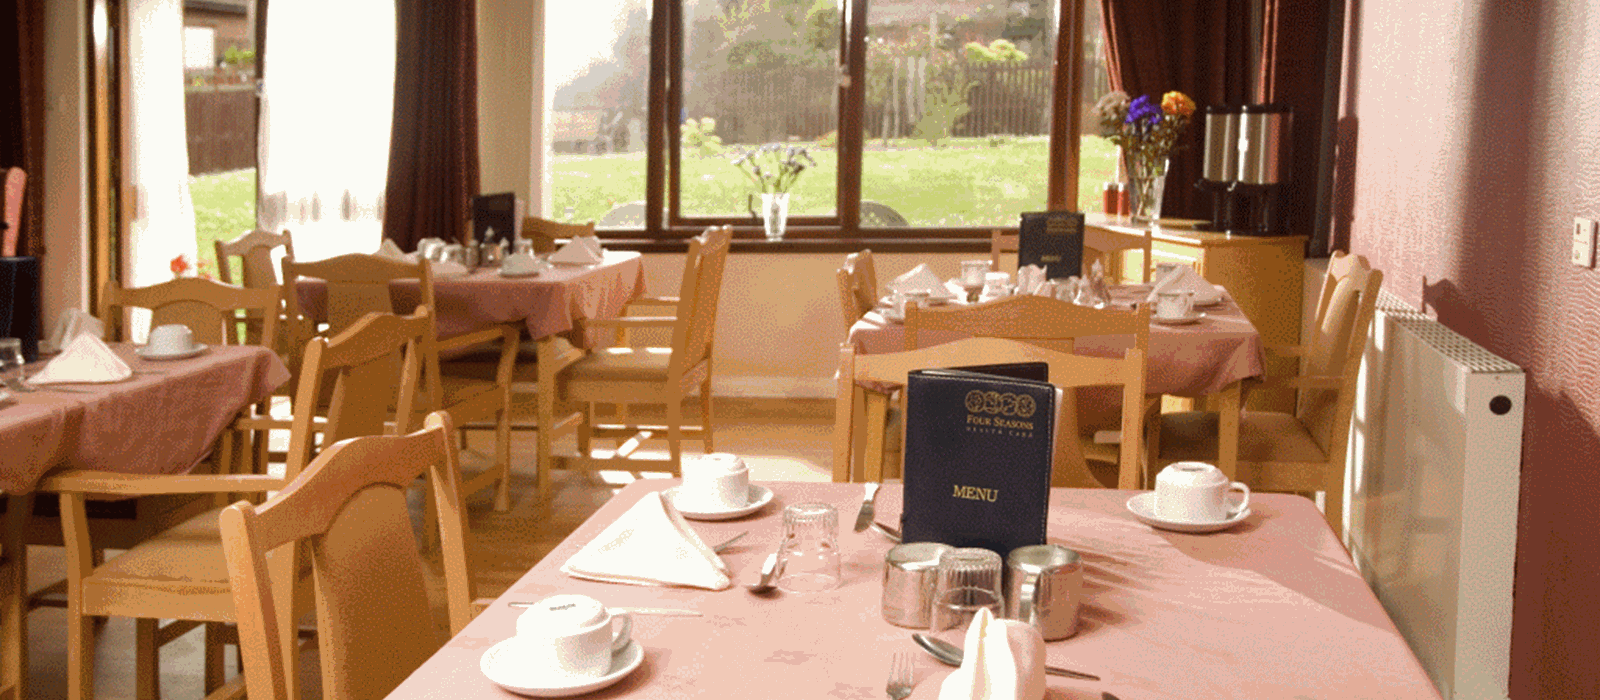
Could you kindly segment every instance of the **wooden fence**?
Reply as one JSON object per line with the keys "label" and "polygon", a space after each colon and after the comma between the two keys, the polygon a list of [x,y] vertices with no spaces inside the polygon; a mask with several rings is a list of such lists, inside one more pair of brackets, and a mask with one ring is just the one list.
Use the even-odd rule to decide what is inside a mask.
{"label": "wooden fence", "polygon": [[189,171],[192,176],[255,167],[257,150],[256,114],[257,106],[253,86],[221,86],[185,92],[185,101]]}

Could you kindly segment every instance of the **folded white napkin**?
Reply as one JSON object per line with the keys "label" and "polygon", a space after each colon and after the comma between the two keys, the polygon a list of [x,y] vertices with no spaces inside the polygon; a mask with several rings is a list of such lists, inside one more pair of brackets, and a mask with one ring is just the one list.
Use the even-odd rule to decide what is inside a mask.
{"label": "folded white napkin", "polygon": [[580,236],[572,238],[572,242],[580,243],[586,246],[597,255],[603,258],[604,254],[604,250],[600,241],[597,236],[591,235],[587,236]]}
{"label": "folded white napkin", "polygon": [[1017,295],[1031,295],[1036,293],[1038,289],[1046,280],[1044,267],[1030,264],[1019,268],[1017,274]]}
{"label": "folded white napkin", "polygon": [[40,351],[50,353],[58,352],[80,334],[88,334],[98,338],[104,339],[104,323],[97,318],[79,309],[69,307],[60,314],[49,338],[40,342]]}
{"label": "folded white napkin", "polygon": [[378,249],[374,254],[375,256],[396,260],[403,260],[407,259],[406,255],[392,239],[385,238]]}
{"label": "folded white napkin", "polygon": [[438,261],[431,264],[434,278],[460,275],[464,275],[468,272],[467,268],[461,264],[449,261]]}
{"label": "folded white napkin", "polygon": [[97,383],[121,381],[133,376],[131,369],[99,338],[89,334],[80,334],[71,340],[57,357],[48,362],[42,370],[27,380],[34,384],[69,383]]}
{"label": "folded white napkin", "polygon": [[678,512],[663,500],[657,491],[648,494],[561,566],[562,571],[573,577],[609,582],[642,585],[685,586],[722,591],[731,585],[731,572],[724,562],[704,543]]}
{"label": "folded white napkin", "polygon": [[543,263],[527,253],[517,253],[509,255],[501,262],[501,275],[524,275],[538,272]]}
{"label": "folded white napkin", "polygon": [[1206,305],[1218,302],[1221,298],[1220,290],[1200,276],[1192,267],[1185,265],[1177,265],[1169,273],[1154,281],[1153,287],[1146,301],[1153,303],[1158,293],[1171,290],[1192,292],[1194,296],[1194,303],[1198,305]]}
{"label": "folded white napkin", "polygon": [[927,292],[930,298],[939,299],[951,299],[955,296],[941,279],[930,270],[926,264],[918,264],[917,266],[897,277],[889,283],[888,288],[892,291],[904,293],[921,292]]}
{"label": "folded white napkin", "polygon": [[584,265],[600,263],[603,259],[603,254],[599,249],[598,241],[591,243],[583,241],[584,237],[579,237],[571,240],[554,253],[549,256],[548,260],[554,263]]}
{"label": "folded white napkin", "polygon": [[1042,700],[1045,695],[1045,647],[1041,634],[1029,624],[1014,620],[995,619],[989,609],[981,609],[967,630],[961,667],[945,679],[940,689],[939,700]]}

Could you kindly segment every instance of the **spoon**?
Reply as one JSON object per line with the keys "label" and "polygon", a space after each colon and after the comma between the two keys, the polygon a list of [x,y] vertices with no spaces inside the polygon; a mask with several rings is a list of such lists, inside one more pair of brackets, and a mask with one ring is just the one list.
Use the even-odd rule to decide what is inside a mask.
{"label": "spoon", "polygon": [[778,553],[775,551],[766,558],[763,564],[760,577],[756,583],[746,584],[747,588],[751,593],[760,594],[773,590],[774,586],[772,581],[778,568]]}
{"label": "spoon", "polygon": [[[912,638],[920,646],[941,662],[951,666],[961,666],[964,654],[962,649],[948,642],[919,633],[913,633]],[[1046,664],[1044,671],[1048,674],[1069,677],[1083,680],[1100,681],[1100,677]]]}

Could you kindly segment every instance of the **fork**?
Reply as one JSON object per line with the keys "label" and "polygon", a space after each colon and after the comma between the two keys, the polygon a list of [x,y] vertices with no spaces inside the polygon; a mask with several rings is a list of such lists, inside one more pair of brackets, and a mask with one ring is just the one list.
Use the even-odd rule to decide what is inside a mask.
{"label": "fork", "polygon": [[911,655],[902,652],[895,654],[891,662],[890,674],[886,686],[886,692],[890,700],[902,700],[910,695],[913,691]]}

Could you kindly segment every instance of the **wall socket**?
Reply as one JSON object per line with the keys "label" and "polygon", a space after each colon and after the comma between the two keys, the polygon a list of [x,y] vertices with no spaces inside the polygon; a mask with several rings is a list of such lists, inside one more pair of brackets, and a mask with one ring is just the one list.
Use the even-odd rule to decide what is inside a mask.
{"label": "wall socket", "polygon": [[1574,220],[1572,236],[1571,262],[1576,266],[1592,269],[1595,265],[1595,259],[1597,228],[1600,228],[1595,220],[1579,217]]}

